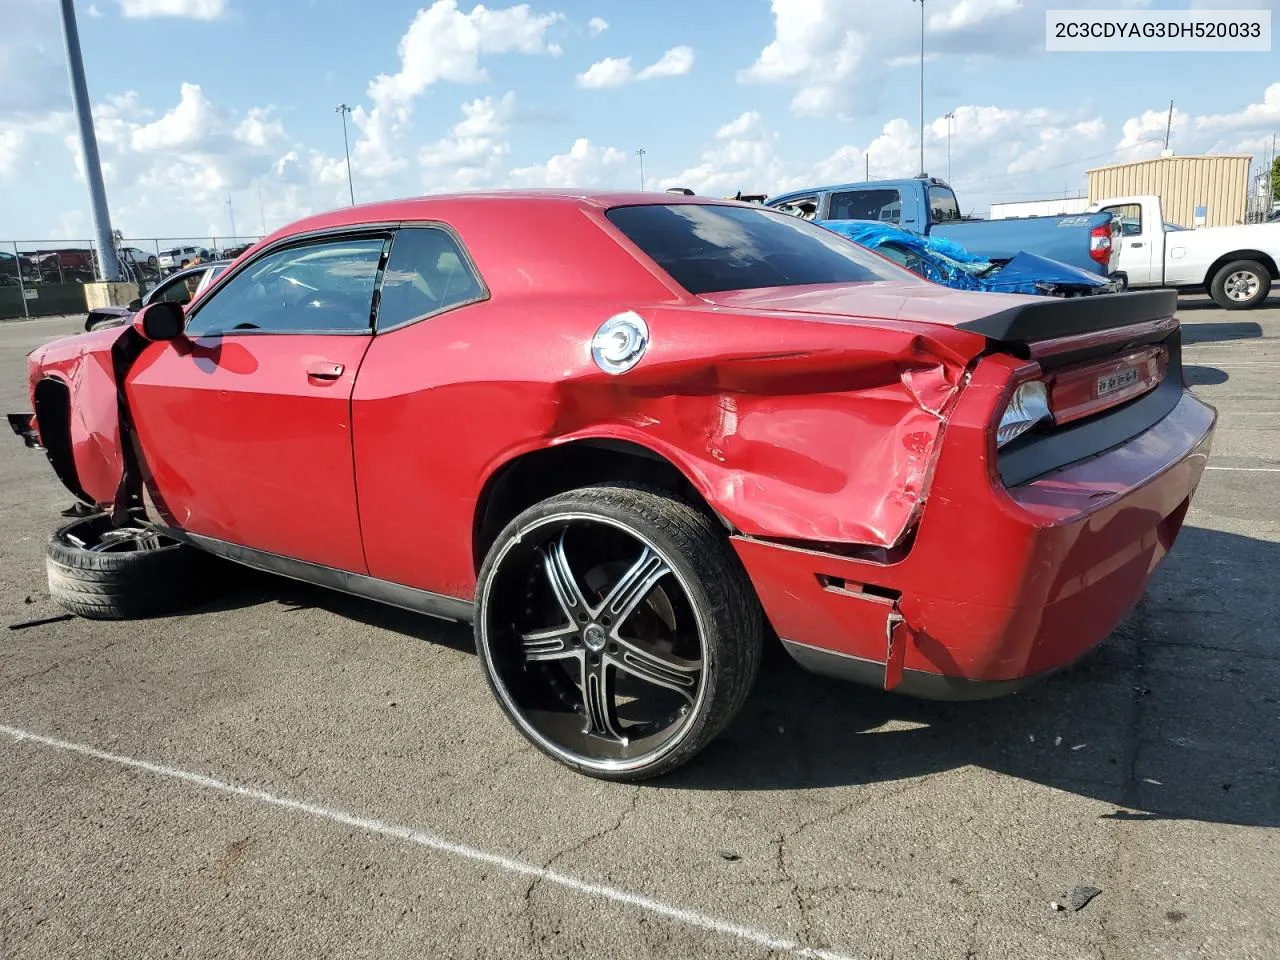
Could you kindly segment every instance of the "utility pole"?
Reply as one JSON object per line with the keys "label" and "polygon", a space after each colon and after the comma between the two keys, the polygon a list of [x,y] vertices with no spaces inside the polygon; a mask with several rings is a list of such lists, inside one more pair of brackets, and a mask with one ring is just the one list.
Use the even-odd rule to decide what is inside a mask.
{"label": "utility pole", "polygon": [[955,118],[954,112],[949,112],[944,115],[947,122],[947,179],[949,184],[951,180],[951,149],[952,123]]}
{"label": "utility pole", "polygon": [[639,148],[636,153],[639,158],[640,170],[640,186],[641,192],[645,191],[646,180],[644,166],[644,159],[647,151],[643,148]]}
{"label": "utility pole", "polygon": [[1171,132],[1171,128],[1174,110],[1174,100],[1171,98],[1166,129],[1166,134],[1164,140],[1164,149],[1165,151],[1169,150]]}
{"label": "utility pole", "polygon": [[865,181],[870,183],[869,151],[864,154],[865,166]]}
{"label": "utility pole", "polygon": [[925,63],[925,0],[918,0],[921,6],[921,32],[920,65],[919,113],[920,135],[920,175],[924,177],[926,173],[925,164],[925,154],[924,139],[925,135],[924,122],[924,103]]}
{"label": "utility pole", "polygon": [[103,280],[118,281],[121,275],[114,244],[90,102],[84,71],[73,0],[61,0],[60,4],[64,38],[71,90],[79,129],[86,179],[90,192],[98,251],[99,268]]}
{"label": "utility pole", "polygon": [[353,207],[355,205],[351,166],[350,159],[346,116],[353,111],[347,104],[341,103],[335,108],[335,112],[339,112],[342,117],[342,122],[344,142],[344,152],[346,159],[350,200]]}
{"label": "utility pole", "polygon": [[235,225],[233,204],[231,194],[228,192],[227,201],[229,213],[230,229],[230,235],[233,240],[237,237]]}

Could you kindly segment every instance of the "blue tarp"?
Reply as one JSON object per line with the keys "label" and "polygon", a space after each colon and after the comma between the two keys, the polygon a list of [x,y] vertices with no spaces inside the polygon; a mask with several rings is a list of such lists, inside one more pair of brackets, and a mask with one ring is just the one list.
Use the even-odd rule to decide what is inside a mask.
{"label": "blue tarp", "polygon": [[888,254],[900,264],[905,260],[909,269],[929,280],[952,288],[977,291],[1034,294],[1103,292],[1116,286],[1106,279],[1061,262],[1021,252],[1003,264],[970,253],[956,242],[940,237],[921,236],[888,223],[858,220],[819,220],[820,225],[865,247]]}

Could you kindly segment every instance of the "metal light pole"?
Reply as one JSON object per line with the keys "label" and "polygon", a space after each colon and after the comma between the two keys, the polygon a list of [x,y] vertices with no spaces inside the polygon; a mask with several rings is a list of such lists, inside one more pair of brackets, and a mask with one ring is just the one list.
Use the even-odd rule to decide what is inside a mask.
{"label": "metal light pole", "polygon": [[61,0],[60,4],[68,68],[72,94],[80,135],[86,180],[90,191],[98,250],[99,268],[104,280],[119,281],[120,273],[109,215],[90,103],[82,60],[73,0]]}
{"label": "metal light pole", "polygon": [[636,152],[639,158],[640,168],[640,186],[641,192],[645,192],[645,186],[646,182],[644,166],[644,159],[646,152],[644,148],[640,148]]}
{"label": "metal light pole", "polygon": [[346,115],[353,110],[343,102],[335,108],[335,111],[340,113],[342,117],[342,121],[344,142],[344,153],[346,157],[346,162],[348,177],[349,192],[351,205],[354,206],[354,195],[347,129]]}
{"label": "metal light pole", "polygon": [[1164,149],[1166,152],[1169,148],[1171,134],[1171,129],[1174,111],[1174,100],[1171,98],[1164,142]]}
{"label": "metal light pole", "polygon": [[920,175],[925,176],[924,117],[925,36],[925,0],[918,0],[921,6],[921,31],[920,64],[919,115],[920,131]]}
{"label": "metal light pole", "polygon": [[949,184],[951,180],[951,147],[952,123],[955,118],[954,112],[949,112],[944,115],[947,122],[947,179]]}
{"label": "metal light pole", "polygon": [[231,236],[233,242],[236,237],[236,230],[235,225],[233,204],[231,196],[229,192],[227,199]]}

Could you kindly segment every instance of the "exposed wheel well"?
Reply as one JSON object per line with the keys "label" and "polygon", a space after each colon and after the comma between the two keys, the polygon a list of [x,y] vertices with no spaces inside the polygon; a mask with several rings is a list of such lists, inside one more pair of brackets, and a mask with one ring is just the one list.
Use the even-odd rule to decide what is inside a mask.
{"label": "exposed wheel well", "polygon": [[57,476],[71,493],[86,503],[93,503],[93,498],[88,495],[80,485],[74,459],[70,431],[70,391],[64,382],[52,377],[46,377],[38,382],[34,390],[34,409],[42,445]]}
{"label": "exposed wheel well", "polygon": [[1272,280],[1280,280],[1280,272],[1278,272],[1276,260],[1263,251],[1245,249],[1233,252],[1220,258],[1211,265],[1206,275],[1204,283],[1205,287],[1211,286],[1218,273],[1223,267],[1232,262],[1242,260],[1249,260],[1257,262],[1264,266],[1270,274]]}
{"label": "exposed wheel well", "polygon": [[529,507],[551,496],[571,490],[603,483],[636,483],[670,492],[719,521],[723,521],[681,471],[666,459],[643,447],[629,442],[603,439],[581,441],[535,451],[516,458],[494,474],[481,493],[473,523],[473,558],[476,571],[483,565],[485,556],[497,535],[512,519]]}

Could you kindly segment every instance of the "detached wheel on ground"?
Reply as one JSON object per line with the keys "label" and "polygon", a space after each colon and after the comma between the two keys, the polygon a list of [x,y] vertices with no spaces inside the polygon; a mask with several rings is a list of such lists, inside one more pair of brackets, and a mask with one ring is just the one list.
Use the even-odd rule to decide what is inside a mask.
{"label": "detached wheel on ground", "polygon": [[213,594],[220,578],[216,559],[161,535],[143,525],[114,528],[107,514],[97,514],[76,520],[55,532],[48,541],[46,563],[50,596],[67,611],[89,619],[135,619],[174,613]]}
{"label": "detached wheel on ground", "polygon": [[1263,303],[1269,295],[1272,283],[1270,272],[1263,264],[1248,260],[1230,262],[1216,273],[1210,288],[1211,296],[1218,305],[1229,310],[1253,308]]}
{"label": "detached wheel on ground", "polygon": [[669,772],[692,758],[726,727],[743,705],[759,670],[764,620],[751,584],[721,529],[702,512],[661,492],[633,487],[591,487],[555,496],[523,512],[502,531],[490,550],[478,580],[475,631],[482,669],[507,716],[536,747],[571,768],[602,779],[637,780]]}

